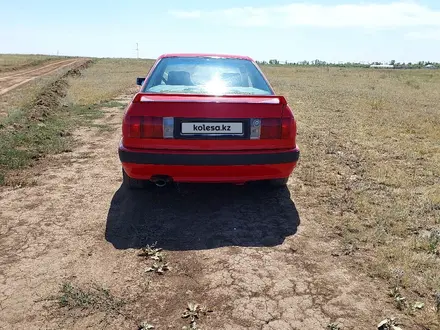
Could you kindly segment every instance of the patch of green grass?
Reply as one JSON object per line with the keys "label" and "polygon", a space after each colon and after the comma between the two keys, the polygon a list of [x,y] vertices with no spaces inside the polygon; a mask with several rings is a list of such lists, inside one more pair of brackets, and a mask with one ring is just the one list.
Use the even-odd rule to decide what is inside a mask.
{"label": "patch of green grass", "polygon": [[89,106],[81,105],[71,105],[67,107],[67,112],[68,112],[74,125],[83,124],[91,124],[91,121],[104,117],[104,112],[99,109],[103,106],[98,104],[99,105],[87,105]]}
{"label": "patch of green grass", "polygon": [[[121,59],[110,60],[106,59],[96,59],[92,61],[93,65],[82,69],[81,74],[64,75],[53,78],[40,85],[20,103],[12,102],[6,102],[13,110],[7,110],[7,116],[0,121],[0,185],[8,185],[7,171],[24,168],[45,155],[71,151],[73,142],[71,132],[75,129],[82,126],[95,127],[101,132],[107,132],[112,129],[109,125],[93,123],[93,121],[104,116],[102,108],[117,107],[122,110],[126,107],[126,103],[112,99],[131,88],[137,88],[135,84],[135,78],[147,73],[153,61],[145,60],[140,61]],[[116,64],[117,70],[109,71]]]}
{"label": "patch of green grass", "polygon": [[60,295],[58,299],[58,302],[61,307],[66,307],[73,308],[77,307],[84,308],[88,308],[92,305],[94,300],[95,300],[91,294],[80,289],[76,288],[70,283],[64,283],[62,286]]}
{"label": "patch of green grass", "polygon": [[[74,141],[71,136],[70,132],[79,126],[92,125],[92,121],[102,117],[103,113],[98,106],[80,106],[72,105],[63,108],[59,111],[55,111],[45,118],[44,122],[36,121],[31,121],[26,118],[25,112],[20,110],[15,113],[13,119],[9,118],[2,124],[3,128],[0,131],[0,184],[6,184],[5,176],[7,171],[19,169],[23,168],[31,164],[35,160],[49,154],[55,154],[69,151]],[[103,125],[99,129],[109,129]]]}
{"label": "patch of green grass", "polygon": [[430,234],[430,236],[428,242],[428,249],[429,253],[434,254],[440,254],[440,230],[436,229],[438,230],[433,230]]}
{"label": "patch of green grass", "polygon": [[3,118],[3,119],[0,123],[0,128],[3,128],[7,126],[12,125],[17,122],[21,120],[24,115],[24,110],[21,108],[15,108],[10,110],[7,117]]}
{"label": "patch of green grass", "polygon": [[112,295],[109,290],[99,286],[95,286],[91,288],[85,289],[74,286],[71,282],[62,284],[59,294],[56,299],[60,307],[71,309],[77,308],[102,311],[107,313],[116,312],[126,303],[122,300],[117,298]]}
{"label": "patch of green grass", "polygon": [[118,107],[124,109],[127,105],[127,103],[125,103],[117,101],[108,101],[100,103],[100,106],[105,107],[114,108]]}

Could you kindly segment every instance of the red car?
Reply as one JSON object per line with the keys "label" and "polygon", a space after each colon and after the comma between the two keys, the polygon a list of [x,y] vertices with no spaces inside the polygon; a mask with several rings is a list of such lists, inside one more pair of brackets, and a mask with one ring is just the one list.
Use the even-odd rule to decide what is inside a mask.
{"label": "red car", "polygon": [[145,78],[137,78],[137,83],[141,87],[128,106],[123,117],[122,138],[119,147],[119,157],[122,163],[124,184],[131,188],[140,188],[148,181],[162,187],[169,182],[195,182],[243,184],[252,181],[265,180],[271,184],[279,186],[285,185],[299,158],[299,151],[296,141],[297,128],[294,116],[284,97],[276,95],[259,67],[251,58],[243,56],[204,54],[167,54],[159,57]]}

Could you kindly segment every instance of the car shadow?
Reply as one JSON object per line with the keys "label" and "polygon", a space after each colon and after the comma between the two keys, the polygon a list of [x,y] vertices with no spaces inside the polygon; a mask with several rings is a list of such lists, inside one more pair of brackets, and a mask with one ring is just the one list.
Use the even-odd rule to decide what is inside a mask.
{"label": "car shadow", "polygon": [[279,188],[270,188],[257,184],[241,186],[217,184],[213,185],[193,184],[180,185],[146,190],[131,190],[122,185],[113,196],[108,214],[105,234],[106,240],[118,249],[138,248],[156,243],[160,247],[167,250],[201,250],[227,246],[266,247],[282,244],[286,237],[295,234],[300,223],[300,219],[287,187]]}

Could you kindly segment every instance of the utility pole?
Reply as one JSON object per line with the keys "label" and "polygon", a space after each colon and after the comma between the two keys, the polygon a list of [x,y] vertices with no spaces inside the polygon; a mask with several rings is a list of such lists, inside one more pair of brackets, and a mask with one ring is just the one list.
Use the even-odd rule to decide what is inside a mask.
{"label": "utility pole", "polygon": [[136,43],[137,58],[138,60],[139,58],[139,50],[138,43]]}

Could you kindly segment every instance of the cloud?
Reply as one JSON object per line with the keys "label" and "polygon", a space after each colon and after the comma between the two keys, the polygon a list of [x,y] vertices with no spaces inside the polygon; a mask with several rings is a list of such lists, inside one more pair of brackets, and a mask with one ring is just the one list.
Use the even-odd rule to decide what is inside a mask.
{"label": "cloud", "polygon": [[369,3],[357,4],[327,5],[304,3],[293,3],[288,5],[261,7],[240,7],[211,11],[184,11],[170,12],[170,14],[178,18],[207,20],[209,22],[246,27],[279,27],[283,28],[294,27],[311,27],[334,28],[350,27],[371,28],[392,28],[407,27],[440,26],[440,12],[413,2],[401,1],[385,4]]}
{"label": "cloud", "polygon": [[440,29],[438,30],[429,30],[415,31],[407,33],[405,36],[407,39],[418,40],[439,40],[440,42]]}

